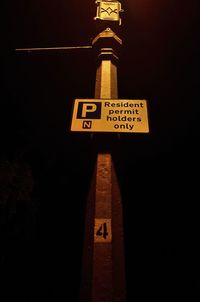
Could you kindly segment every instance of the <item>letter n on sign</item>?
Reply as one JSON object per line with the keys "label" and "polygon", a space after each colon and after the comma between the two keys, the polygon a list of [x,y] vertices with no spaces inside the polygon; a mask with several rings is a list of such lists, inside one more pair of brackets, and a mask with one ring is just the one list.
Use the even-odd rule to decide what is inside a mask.
{"label": "letter n on sign", "polygon": [[92,127],[92,121],[83,121],[82,128],[85,129],[91,129]]}

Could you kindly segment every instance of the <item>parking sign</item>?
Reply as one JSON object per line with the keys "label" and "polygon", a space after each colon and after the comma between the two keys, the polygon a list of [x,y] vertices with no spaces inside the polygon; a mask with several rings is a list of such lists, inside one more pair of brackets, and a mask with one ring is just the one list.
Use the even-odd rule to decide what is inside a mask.
{"label": "parking sign", "polygon": [[136,100],[104,99],[75,99],[73,111],[71,126],[71,131],[86,132],[116,132],[120,133],[124,132],[135,133],[149,133],[149,127],[147,109],[147,100]]}

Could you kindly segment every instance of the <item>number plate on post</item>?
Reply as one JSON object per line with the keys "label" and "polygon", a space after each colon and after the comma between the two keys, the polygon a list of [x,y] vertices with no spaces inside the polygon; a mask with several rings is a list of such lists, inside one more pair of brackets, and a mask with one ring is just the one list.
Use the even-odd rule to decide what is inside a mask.
{"label": "number plate on post", "polygon": [[111,219],[95,219],[94,236],[94,242],[105,243],[111,242],[112,240],[111,222]]}

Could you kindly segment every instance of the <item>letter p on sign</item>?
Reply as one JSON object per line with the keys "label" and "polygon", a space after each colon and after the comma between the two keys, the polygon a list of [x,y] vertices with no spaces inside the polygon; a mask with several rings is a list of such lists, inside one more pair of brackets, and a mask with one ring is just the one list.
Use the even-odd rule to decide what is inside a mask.
{"label": "letter p on sign", "polygon": [[101,103],[99,102],[79,102],[78,106],[77,117],[79,119],[101,119]]}
{"label": "letter p on sign", "polygon": [[97,108],[96,104],[83,104],[82,109],[82,116],[83,118],[87,118],[87,113],[95,112],[97,109]]}

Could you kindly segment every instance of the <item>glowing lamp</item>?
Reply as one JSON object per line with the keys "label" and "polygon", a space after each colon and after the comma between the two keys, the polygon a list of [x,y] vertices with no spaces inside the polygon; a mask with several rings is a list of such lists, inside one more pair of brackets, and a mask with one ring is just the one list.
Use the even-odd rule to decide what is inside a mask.
{"label": "glowing lamp", "polygon": [[93,19],[97,20],[100,19],[98,20],[112,21],[119,22],[119,25],[121,25],[121,22],[120,13],[123,11],[121,7],[121,3],[118,1],[107,0],[107,1],[98,0],[96,1],[97,7],[97,13],[95,18]]}

